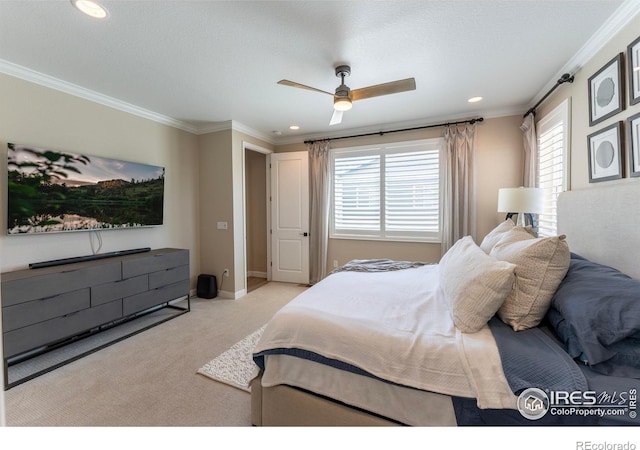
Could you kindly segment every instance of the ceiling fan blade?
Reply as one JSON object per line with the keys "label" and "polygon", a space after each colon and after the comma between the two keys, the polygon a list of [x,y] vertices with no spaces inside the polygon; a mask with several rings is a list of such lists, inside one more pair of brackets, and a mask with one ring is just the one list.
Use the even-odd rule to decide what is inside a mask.
{"label": "ceiling fan blade", "polygon": [[318,89],[288,80],[279,80],[277,84],[293,87],[298,88],[314,91],[331,95],[333,96],[335,94],[329,92]]}
{"label": "ceiling fan blade", "polygon": [[350,96],[353,101],[391,94],[414,90],[416,89],[415,78],[406,78],[408,79],[399,80],[363,88],[352,90]]}
{"label": "ceiling fan blade", "polygon": [[336,110],[334,109],[332,117],[329,124],[330,126],[333,125],[340,124],[342,120],[343,112],[343,111]]}

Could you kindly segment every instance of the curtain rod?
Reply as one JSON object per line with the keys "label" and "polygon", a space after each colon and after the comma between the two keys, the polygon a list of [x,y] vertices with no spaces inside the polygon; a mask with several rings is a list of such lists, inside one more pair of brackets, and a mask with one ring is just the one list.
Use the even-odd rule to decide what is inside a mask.
{"label": "curtain rod", "polygon": [[381,136],[385,134],[392,133],[410,131],[422,129],[441,127],[463,124],[474,124],[477,122],[481,122],[484,120],[482,117],[460,121],[443,123],[404,129],[393,130],[368,133],[363,134],[346,136],[331,138],[311,140],[304,141],[305,144],[309,144],[322,141],[328,141],[368,136],[379,135]]}
{"label": "curtain rod", "polygon": [[525,113],[523,117],[525,117],[531,113],[535,114],[535,110],[557,87],[566,82],[573,83],[574,79],[574,76],[566,73],[561,76],[561,77],[551,89],[531,108]]}

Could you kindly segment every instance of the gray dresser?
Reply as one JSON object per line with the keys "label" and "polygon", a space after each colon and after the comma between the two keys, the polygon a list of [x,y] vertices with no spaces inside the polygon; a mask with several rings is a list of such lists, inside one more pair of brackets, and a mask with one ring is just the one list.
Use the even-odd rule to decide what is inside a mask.
{"label": "gray dresser", "polygon": [[168,302],[187,296],[187,306],[178,308],[186,312],[190,310],[189,295],[190,287],[189,250],[164,248],[147,252],[37,269],[26,269],[1,274],[3,342],[5,371],[11,360],[21,355],[45,351],[50,347],[72,341],[79,336],[94,333],[111,326],[134,318],[164,306],[172,306]]}

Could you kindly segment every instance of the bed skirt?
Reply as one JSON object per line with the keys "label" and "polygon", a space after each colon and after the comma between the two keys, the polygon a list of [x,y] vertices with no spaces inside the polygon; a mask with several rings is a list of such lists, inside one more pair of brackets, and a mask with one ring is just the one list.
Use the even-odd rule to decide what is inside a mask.
{"label": "bed skirt", "polygon": [[[358,408],[297,388],[286,385],[278,385],[271,387],[264,387],[261,382],[262,373],[251,382],[251,413],[253,426],[329,426],[333,427],[340,426],[358,427],[363,426],[403,426],[404,424]],[[456,426],[456,419],[452,409],[451,414],[443,415],[441,410],[435,412],[433,426]]]}

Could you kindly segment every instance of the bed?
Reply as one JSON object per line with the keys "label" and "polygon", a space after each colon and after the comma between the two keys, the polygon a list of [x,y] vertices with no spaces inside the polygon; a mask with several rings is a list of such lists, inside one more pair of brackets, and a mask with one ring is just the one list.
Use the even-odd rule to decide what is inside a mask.
{"label": "bed", "polygon": [[252,382],[252,423],[257,426],[347,426],[582,425],[636,425],[636,393],[640,385],[640,270],[633,260],[640,246],[639,235],[633,228],[640,215],[636,206],[640,184],[629,182],[602,188],[563,193],[559,200],[559,236],[538,238],[509,221],[502,222],[478,244],[467,236],[456,243],[437,265],[385,260],[353,261],[312,287],[274,314],[252,355],[261,372]]}

